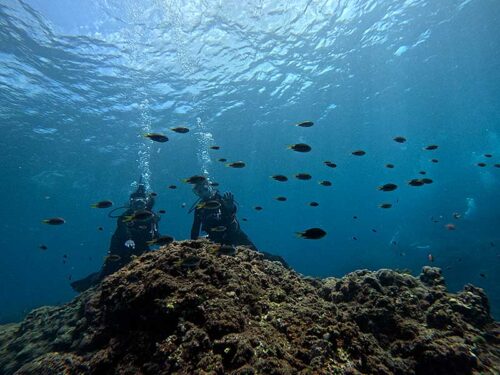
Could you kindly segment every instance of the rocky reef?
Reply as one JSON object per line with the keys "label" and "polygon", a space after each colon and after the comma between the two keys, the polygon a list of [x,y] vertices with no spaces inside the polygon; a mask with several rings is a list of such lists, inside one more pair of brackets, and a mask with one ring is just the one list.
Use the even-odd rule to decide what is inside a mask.
{"label": "rocky reef", "polygon": [[340,278],[317,279],[304,277],[276,262],[264,260],[261,254],[239,246],[235,255],[224,255],[217,252],[217,246],[204,240],[178,242],[136,258],[129,265],[107,278],[98,286],[82,294],[66,305],[33,310],[21,323],[0,326],[0,374],[327,374],[497,374],[500,367],[500,326],[490,318],[487,298],[481,289],[468,285],[458,294],[448,293],[440,269],[425,267],[419,277],[391,270],[357,271]]}

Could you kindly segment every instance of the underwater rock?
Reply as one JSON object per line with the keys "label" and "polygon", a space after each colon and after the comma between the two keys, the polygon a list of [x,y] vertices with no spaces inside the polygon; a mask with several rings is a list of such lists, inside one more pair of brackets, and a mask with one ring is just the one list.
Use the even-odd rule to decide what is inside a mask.
{"label": "underwater rock", "polygon": [[[333,374],[337,373],[396,374],[456,374],[493,373],[500,365],[500,326],[490,318],[488,299],[481,289],[468,285],[458,294],[447,293],[440,269],[425,266],[420,277],[387,269],[376,271],[360,270],[339,278],[319,279],[304,277],[276,262],[265,260],[262,255],[244,247],[238,247],[235,256],[220,255],[213,251],[214,245],[205,240],[175,242],[133,260],[130,264],[64,306],[39,308],[33,311],[20,323],[0,326],[0,374],[8,374],[259,374]],[[200,260],[194,267],[182,267],[183,260],[194,257]]]}

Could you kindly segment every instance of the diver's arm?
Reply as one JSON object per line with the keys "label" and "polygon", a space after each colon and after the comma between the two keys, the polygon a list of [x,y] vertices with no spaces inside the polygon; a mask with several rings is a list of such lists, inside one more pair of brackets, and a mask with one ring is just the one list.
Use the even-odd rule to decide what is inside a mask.
{"label": "diver's arm", "polygon": [[198,209],[196,209],[194,213],[194,218],[191,230],[191,239],[197,239],[199,235],[200,231],[201,221],[201,216]]}

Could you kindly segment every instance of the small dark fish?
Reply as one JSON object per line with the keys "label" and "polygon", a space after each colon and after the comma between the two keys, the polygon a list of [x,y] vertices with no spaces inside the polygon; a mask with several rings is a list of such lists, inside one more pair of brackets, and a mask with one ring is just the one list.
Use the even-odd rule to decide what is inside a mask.
{"label": "small dark fish", "polygon": [[221,162],[227,162],[227,159],[225,158],[219,158],[218,161]]}
{"label": "small dark fish", "polygon": [[500,168],[500,163],[497,163],[493,165],[495,166],[493,167]]}
{"label": "small dark fish", "polygon": [[210,184],[209,182],[210,186],[217,187],[220,185],[218,182],[210,182]]}
{"label": "small dark fish", "polygon": [[169,185],[168,188],[171,189],[177,189],[177,186],[175,185]]}
{"label": "small dark fish", "polygon": [[433,182],[433,180],[429,178],[422,178],[421,181],[425,184],[432,184]]}
{"label": "small dark fish", "polygon": [[113,204],[113,202],[108,200],[103,200],[105,201],[100,201],[91,205],[92,208],[108,208],[112,206]]}
{"label": "small dark fish", "polygon": [[372,232],[377,233],[377,230],[376,229],[372,229],[371,228]]}
{"label": "small dark fish", "polygon": [[211,232],[223,232],[227,230],[227,227],[222,225],[215,227],[210,229]]}
{"label": "small dark fish", "polygon": [[323,230],[320,228],[311,228],[301,232],[296,232],[296,234],[299,238],[306,239],[320,239],[324,237],[327,233]]}
{"label": "small dark fish", "polygon": [[119,255],[115,254],[110,254],[106,256],[104,260],[106,261],[104,262],[108,261],[112,262],[116,262],[122,259],[121,258]]}
{"label": "small dark fish", "polygon": [[288,178],[286,176],[282,175],[274,175],[270,177],[277,181],[282,182],[288,181]]}
{"label": "small dark fish", "polygon": [[146,244],[149,245],[154,245],[163,246],[169,244],[174,241],[174,238],[170,236],[164,235],[165,236],[160,236],[150,241],[147,241]]}
{"label": "small dark fish", "polygon": [[330,161],[324,161],[324,164],[329,167],[332,168],[336,168],[337,166],[338,165]]}
{"label": "small dark fish", "polygon": [[481,167],[485,167],[487,164],[483,162],[479,162],[478,164],[477,162],[477,166]]}
{"label": "small dark fish", "polygon": [[400,143],[404,143],[406,142],[406,138],[402,136],[397,136],[393,138],[394,141]]}
{"label": "small dark fish", "polygon": [[311,121],[305,121],[295,124],[296,126],[303,127],[311,127],[315,124]]}
{"label": "small dark fish", "polygon": [[219,150],[220,148],[220,146],[214,146],[216,145],[212,146],[211,145],[210,149],[215,150]]}
{"label": "small dark fish", "polygon": [[185,208],[186,207],[186,203],[183,202],[181,205],[182,208]]}
{"label": "small dark fish", "polygon": [[491,154],[484,154],[485,157],[490,158],[494,155]]}
{"label": "small dark fish", "polygon": [[383,203],[378,206],[381,208],[387,209],[392,207],[392,204],[390,203]]}
{"label": "small dark fish", "polygon": [[431,145],[424,147],[424,150],[436,150],[438,147],[438,145]]}
{"label": "small dark fish", "polygon": [[287,200],[287,198],[283,196],[279,196],[275,198],[277,201],[281,201],[282,202]]}
{"label": "small dark fish", "polygon": [[169,140],[168,137],[162,134],[156,133],[148,133],[144,134],[144,137],[148,138],[156,142],[158,142],[163,143],[168,141]]}
{"label": "small dark fish", "polygon": [[264,208],[260,206],[256,206],[253,208],[257,211],[260,211]]}
{"label": "small dark fish", "polygon": [[419,174],[424,175],[426,175],[426,171],[420,171]]}
{"label": "small dark fish", "polygon": [[164,209],[157,211],[161,214],[165,214],[166,212],[166,210],[162,210]]}
{"label": "small dark fish", "polygon": [[295,177],[300,180],[309,180],[313,177],[309,174],[305,173],[298,173],[300,174],[296,174]]}
{"label": "small dark fish", "polygon": [[393,169],[394,167],[394,165],[389,163],[385,165],[387,167],[385,168]]}
{"label": "small dark fish", "polygon": [[53,225],[61,225],[65,223],[65,219],[64,219],[60,217],[52,217],[54,218],[44,219],[42,222],[46,224]]}
{"label": "small dark fish", "polygon": [[358,219],[358,217],[357,216],[353,216],[353,219]]}
{"label": "small dark fish", "polygon": [[366,152],[362,150],[355,150],[357,151],[353,151],[352,154],[353,155],[358,156],[362,156],[366,154]]}
{"label": "small dark fish", "polygon": [[319,184],[323,186],[332,186],[332,183],[331,182],[327,180],[322,180],[324,181],[320,181]]}
{"label": "small dark fish", "polygon": [[202,259],[196,256],[190,256],[186,258],[178,261],[174,264],[179,267],[179,266],[186,269],[189,269],[198,267]]}
{"label": "small dark fish", "polygon": [[490,246],[492,247],[496,247],[495,246],[494,242],[490,242]]}
{"label": "small dark fish", "polygon": [[457,212],[455,212],[451,215],[456,219],[457,219],[457,220],[461,218],[461,214]]}
{"label": "small dark fish", "polygon": [[68,258],[67,254],[63,254],[63,258],[66,259]]}
{"label": "small dark fish", "polygon": [[378,190],[386,192],[393,191],[397,189],[397,185],[392,183],[388,183],[378,187]]}
{"label": "small dark fish", "polygon": [[319,206],[319,203],[314,201],[312,202],[311,202],[308,204],[312,207],[316,207]]}
{"label": "small dark fish", "polygon": [[391,245],[396,246],[397,246],[397,242],[395,241],[391,241]]}
{"label": "small dark fish", "polygon": [[430,161],[433,163],[437,163],[440,161],[437,159],[431,159]]}
{"label": "small dark fish", "polygon": [[483,278],[486,278],[486,275],[483,273],[478,274]]}
{"label": "small dark fish", "polygon": [[155,197],[159,195],[155,192],[151,192],[150,195],[151,197]]}
{"label": "small dark fish", "polygon": [[242,218],[242,221],[246,221],[245,222],[249,220],[246,218]]}
{"label": "small dark fish", "polygon": [[125,222],[140,221],[144,221],[149,219],[154,215],[151,211],[145,210],[138,210],[131,215],[125,216],[123,220],[121,221]]}
{"label": "small dark fish", "polygon": [[221,255],[232,256],[236,254],[236,247],[232,245],[222,245],[217,249],[216,253],[219,255]]}
{"label": "small dark fish", "polygon": [[189,131],[189,129],[185,127],[174,127],[170,128],[170,129],[175,132],[185,134],[183,133],[188,133]]}
{"label": "small dark fish", "polygon": [[198,184],[203,182],[206,181],[206,177],[199,175],[195,175],[188,178],[182,180],[183,182],[191,184]]}
{"label": "small dark fish", "polygon": [[68,280],[71,281],[72,279],[72,275],[68,275]]}
{"label": "small dark fish", "polygon": [[99,227],[97,228],[99,231],[103,231],[103,227]]}
{"label": "small dark fish", "polygon": [[312,150],[311,146],[308,145],[303,143],[299,143],[297,144],[289,145],[288,148],[289,149],[299,152],[309,152]]}
{"label": "small dark fish", "polygon": [[357,241],[358,240],[356,236],[353,236],[352,239]]}
{"label": "small dark fish", "polygon": [[41,250],[46,250],[49,248],[44,244],[40,244],[39,247]]}
{"label": "small dark fish", "polygon": [[424,184],[423,180],[421,179],[413,179],[408,181],[408,184],[412,186],[423,186]]}
{"label": "small dark fish", "polygon": [[197,204],[196,208],[200,209],[204,209],[211,210],[218,209],[221,207],[221,203],[219,201],[215,200],[211,200],[209,201],[199,202],[201,203]]}
{"label": "small dark fish", "polygon": [[236,161],[238,162],[227,163],[226,166],[234,168],[243,168],[247,165],[242,161]]}

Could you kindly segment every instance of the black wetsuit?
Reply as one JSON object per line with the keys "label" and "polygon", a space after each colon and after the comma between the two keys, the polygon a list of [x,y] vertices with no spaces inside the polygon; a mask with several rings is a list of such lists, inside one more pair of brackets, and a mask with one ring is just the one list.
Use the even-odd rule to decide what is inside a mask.
{"label": "black wetsuit", "polygon": [[[216,243],[227,245],[232,245],[236,246],[243,245],[257,251],[257,248],[247,235],[241,228],[236,216],[237,207],[232,200],[227,200],[217,192],[214,196],[208,199],[200,201],[197,205],[212,201],[216,201],[220,203],[220,208],[215,209],[203,208],[196,208],[194,214],[194,219],[191,231],[191,239],[197,239],[200,233],[200,229],[207,233],[210,240]],[[281,262],[285,267],[289,268],[288,264],[281,256],[275,255],[265,252],[261,252],[266,259]],[[225,230],[220,230],[224,228],[225,226]]]}
{"label": "black wetsuit", "polygon": [[[143,221],[122,222],[125,216],[132,215],[134,211],[129,209],[117,219],[117,227],[111,239],[108,255],[100,271],[91,274],[83,279],[75,281],[71,285],[75,291],[81,292],[98,283],[107,276],[115,272],[131,261],[132,256],[139,256],[150,249],[146,242],[158,237],[158,226],[159,216],[155,214],[150,219]],[[129,240],[133,241],[136,247],[128,247],[124,244]]]}

